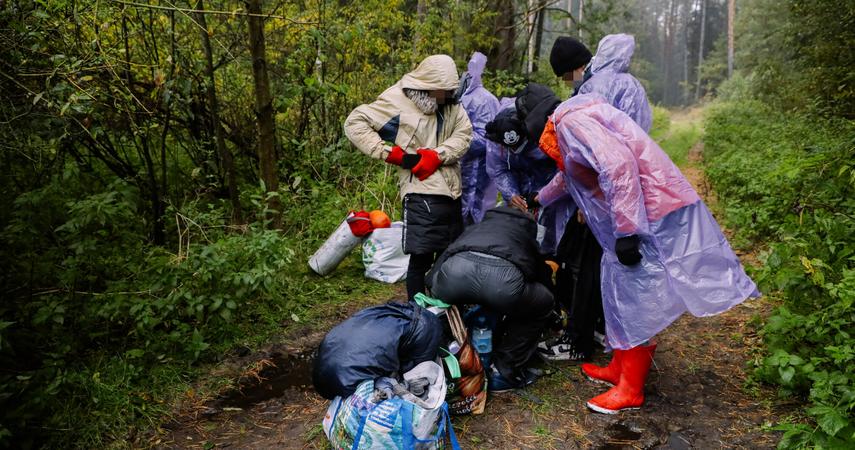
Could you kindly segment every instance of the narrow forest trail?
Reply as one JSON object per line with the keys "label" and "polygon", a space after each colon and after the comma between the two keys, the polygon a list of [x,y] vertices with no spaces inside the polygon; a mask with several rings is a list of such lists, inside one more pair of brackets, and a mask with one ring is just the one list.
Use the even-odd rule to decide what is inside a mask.
{"label": "narrow forest trail", "polygon": [[[462,447],[492,449],[594,448],[598,449],[699,448],[774,448],[780,435],[767,429],[792,411],[793,405],[777,403],[773,390],[747,383],[747,363],[755,358],[761,342],[757,332],[773,306],[763,298],[749,301],[724,314],[709,318],[682,317],[658,337],[659,345],[646,389],[646,402],[643,409],[612,416],[590,413],[584,402],[604,389],[584,379],[575,363],[547,364],[548,374],[526,391],[499,395],[490,398],[485,415],[454,418],[454,424]],[[349,311],[339,311],[319,330],[285,338],[285,344],[262,355],[249,355],[240,361],[244,368],[255,362],[260,378],[243,392],[251,398],[227,398],[185,407],[148,442],[150,446],[161,448],[327,448],[320,424],[328,403],[302,384],[308,383],[309,360],[286,356],[310,352],[323,336],[323,330],[342,319]],[[692,144],[682,171],[715,211],[715,195],[709,191],[701,164],[703,141]],[[689,123],[700,126],[699,111],[673,114],[672,126]],[[757,264],[752,252],[740,254],[746,264]],[[279,368],[263,367],[269,359],[278,359]],[[610,355],[598,354],[595,361],[605,363]],[[403,293],[400,287],[393,298],[400,298]]]}

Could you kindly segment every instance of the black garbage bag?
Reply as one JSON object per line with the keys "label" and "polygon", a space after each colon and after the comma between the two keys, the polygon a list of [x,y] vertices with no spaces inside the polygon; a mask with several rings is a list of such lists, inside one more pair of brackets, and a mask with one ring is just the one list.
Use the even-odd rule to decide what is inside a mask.
{"label": "black garbage bag", "polygon": [[351,395],[362,381],[396,373],[402,374],[422,362],[435,359],[442,337],[442,323],[434,314],[412,302],[404,304],[395,302],[363,309],[329,331],[319,346],[312,373],[313,384],[317,392],[325,398],[332,399],[337,396],[345,397]]}

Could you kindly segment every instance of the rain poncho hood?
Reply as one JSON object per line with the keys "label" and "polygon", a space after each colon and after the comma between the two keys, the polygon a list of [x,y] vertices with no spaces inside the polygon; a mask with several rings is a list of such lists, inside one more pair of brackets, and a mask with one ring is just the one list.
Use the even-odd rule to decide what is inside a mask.
{"label": "rain poncho hood", "polygon": [[603,37],[598,45],[597,52],[592,59],[590,67],[591,73],[594,74],[608,70],[617,73],[628,73],[635,46],[634,38],[630,35],[624,34],[614,34]]}
{"label": "rain poncho hood", "polygon": [[455,104],[444,104],[432,114],[426,114],[405,94],[404,89],[425,90],[455,90],[458,86],[459,80],[454,62],[448,55],[433,55],[422,61],[415,70],[405,75],[399,82],[385,90],[371,103],[361,105],[354,109],[345,121],[344,130],[350,141],[362,152],[374,158],[386,160],[393,145],[400,146],[407,154],[416,154],[417,150],[423,148],[435,149],[443,163],[436,172],[421,182],[408,169],[397,168],[401,198],[411,193],[427,194],[448,196],[457,199],[461,194],[461,180],[459,160],[467,152],[472,135],[472,126],[462,106]]}
{"label": "rain poncho hood", "polygon": [[[547,204],[569,192],[584,214],[588,224],[603,249],[601,285],[607,335],[611,346],[622,350],[643,344],[687,311],[696,316],[708,316],[723,312],[750,297],[759,295],[753,281],[747,276],[711,214],[692,187],[660,147],[627,115],[611,106],[599,94],[577,95],[561,104],[553,114],[554,134],[544,133],[543,140],[556,140],[563,159],[565,189],[553,182],[540,192],[541,200]],[[617,237],[639,235],[642,262],[634,266],[623,266],[613,251]]]}
{"label": "rain poncho hood", "polygon": [[487,173],[486,164],[486,148],[485,127],[495,116],[499,110],[499,102],[493,94],[483,87],[481,77],[486,65],[487,60],[486,56],[479,52],[474,52],[468,64],[468,70],[461,78],[461,87],[463,91],[460,101],[468,116],[473,128],[473,134],[469,149],[461,160],[462,190],[462,201],[463,215],[465,224],[477,223],[481,221],[486,210],[494,206],[496,202],[497,192],[495,185]]}
{"label": "rain poncho hood", "polygon": [[628,73],[635,46],[634,38],[630,35],[624,34],[606,35],[599,43],[597,51],[590,64],[590,76],[577,91],[580,94],[597,93],[606,99],[611,105],[629,115],[645,132],[649,132],[652,122],[652,111],[644,89],[638,80]]}

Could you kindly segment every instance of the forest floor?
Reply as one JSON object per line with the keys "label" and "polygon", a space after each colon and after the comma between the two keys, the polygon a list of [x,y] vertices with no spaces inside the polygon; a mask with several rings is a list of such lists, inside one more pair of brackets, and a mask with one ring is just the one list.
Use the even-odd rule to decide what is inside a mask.
{"label": "forest floor", "polygon": [[[453,421],[462,448],[649,449],[774,448],[781,436],[769,428],[794,412],[797,405],[777,401],[774,390],[750,382],[747,370],[762,345],[757,332],[774,306],[767,298],[748,301],[719,316],[699,319],[687,314],[659,335],[655,363],[646,386],[644,408],[612,416],[592,413],[585,406],[585,401],[605,390],[581,377],[577,363],[553,363],[544,366],[548,373],[531,388],[490,397],[484,415],[456,417]],[[212,376],[233,379],[232,388],[206,397],[190,392],[179,403],[170,420],[155,431],[144,445],[159,448],[328,448],[320,425],[328,403],[311,389],[311,354],[328,329],[361,307],[404,297],[403,286],[397,286],[391,297],[361,300],[344,309],[330,310],[325,320],[296,329],[262,351],[234,357],[217,367]],[[684,148],[682,170],[714,211],[716,200],[708,188],[701,165],[703,142],[696,138]],[[700,130],[700,112],[673,112],[671,130],[663,142],[688,126]],[[753,252],[737,252],[746,265],[759,264]],[[597,354],[594,361],[606,364],[610,354]]]}

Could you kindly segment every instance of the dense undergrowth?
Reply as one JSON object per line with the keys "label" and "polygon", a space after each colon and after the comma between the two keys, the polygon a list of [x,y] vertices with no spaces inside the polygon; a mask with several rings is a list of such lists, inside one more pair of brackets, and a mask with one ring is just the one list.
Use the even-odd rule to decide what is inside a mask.
{"label": "dense undergrowth", "polygon": [[760,255],[763,262],[758,278],[764,293],[782,298],[782,304],[767,321],[763,334],[768,353],[756,363],[755,378],[779,385],[781,394],[806,400],[808,419],[778,426],[785,431],[780,447],[852,448],[855,444],[855,274],[855,125],[850,121],[798,113],[786,113],[758,101],[734,99],[713,106],[708,110],[705,128],[705,163],[708,177],[719,198],[729,225],[736,232],[738,245],[762,244],[769,249]]}
{"label": "dense undergrowth", "polygon": [[[0,393],[4,406],[0,437],[14,438],[15,446],[59,445],[92,448],[133,438],[135,430],[152,425],[170,406],[174,393],[185,388],[205,364],[221,360],[236,346],[254,348],[286,326],[316,320],[315,305],[346,302],[350,298],[390,291],[390,287],[363,279],[357,251],[332,278],[321,278],[308,271],[307,259],[351,208],[384,208],[396,214],[395,189],[388,174],[350,149],[342,158],[361,158],[351,174],[360,180],[358,188],[308,180],[293,188],[293,195],[282,199],[286,210],[285,233],[266,229],[262,220],[241,227],[228,226],[228,208],[211,201],[192,201],[168,211],[170,245],[163,247],[146,244],[144,226],[137,215],[138,191],[118,180],[104,190],[77,184],[78,173],[68,173],[43,187],[20,196],[7,226],[0,234],[5,246],[1,249],[5,282],[25,281],[34,287],[23,309],[5,302],[0,331],[0,360],[6,370],[0,372]],[[253,205],[260,219],[265,205],[258,188],[245,187],[247,205]]]}

